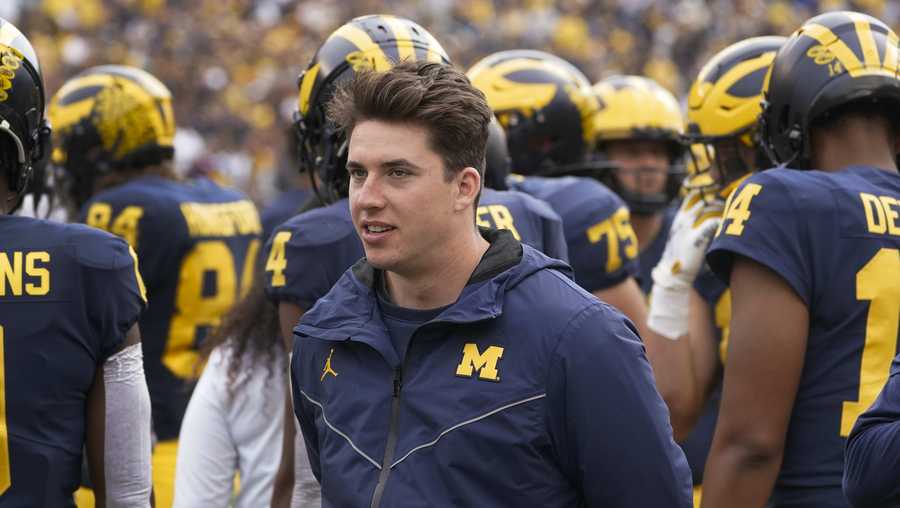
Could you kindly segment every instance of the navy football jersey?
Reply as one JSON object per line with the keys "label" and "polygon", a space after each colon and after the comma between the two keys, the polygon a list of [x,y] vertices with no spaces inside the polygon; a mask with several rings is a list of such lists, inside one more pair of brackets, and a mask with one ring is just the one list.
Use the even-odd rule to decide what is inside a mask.
{"label": "navy football jersey", "polygon": [[562,219],[548,204],[523,192],[511,191],[501,191],[485,188],[482,193],[476,213],[476,224],[481,227],[510,230],[516,240],[529,245],[553,258],[568,261],[568,252]]}
{"label": "navy football jersey", "polygon": [[312,193],[307,189],[293,189],[281,193],[266,207],[259,213],[263,231],[261,237],[264,240],[268,239],[272,232],[277,226],[299,213],[302,208],[310,197]]}
{"label": "navy football jersey", "polygon": [[147,290],[149,307],[140,320],[146,373],[151,397],[154,429],[160,440],[176,439],[190,394],[188,380],[193,380],[198,373],[198,348],[209,331],[219,324],[221,317],[251,284],[256,256],[260,246],[261,225],[254,205],[240,192],[224,188],[206,178],[185,182],[147,175],[100,193],[85,205],[79,220],[123,237],[136,249]]}
{"label": "navy football jersey", "polygon": [[275,228],[264,249],[267,256],[265,265],[266,275],[266,292],[270,299],[277,302],[293,303],[308,311],[321,296],[326,294],[347,268],[364,256],[363,248],[351,220],[348,201],[346,198],[329,205],[309,210],[293,217]]}
{"label": "navy football jersey", "polygon": [[639,270],[636,276],[636,280],[645,295],[649,295],[653,284],[652,275],[652,271],[662,257],[665,247],[675,215],[679,209],[680,203],[667,207],[662,213],[663,221],[659,232],[650,244],[645,248],[639,251],[638,260],[638,264]]}
{"label": "navy football jersey", "polygon": [[711,325],[717,342],[719,359],[723,365],[727,355],[728,336],[731,316],[731,293],[727,285],[710,269],[708,265],[704,265],[694,282],[693,287],[710,308],[711,312]]}
{"label": "navy football jersey", "polygon": [[630,223],[630,216],[627,206],[617,195],[596,180],[572,176],[551,178],[511,175],[508,181],[510,188],[527,193],[548,203],[562,218],[570,264],[574,270],[576,282],[583,288],[591,292],[611,287],[638,273],[638,246],[636,237]]}
{"label": "navy football jersey", "polygon": [[775,505],[847,506],[840,493],[844,443],[859,415],[869,407],[885,383],[898,346],[898,316],[900,312],[900,174],[867,167],[851,167],[838,172],[801,171],[779,168],[753,175],[729,197],[724,217],[707,257],[712,269],[727,281],[735,255],[741,255],[762,264],[781,276],[806,304],[810,318],[803,370],[786,438],[784,457],[773,495]]}
{"label": "navy football jersey", "polygon": [[[364,249],[352,223],[347,199],[342,199],[330,205],[310,210],[294,217],[275,229],[264,250],[267,254],[265,269],[267,273],[266,292],[273,301],[292,303],[309,310],[318,299],[326,294],[348,268],[365,255]],[[515,238],[558,259],[567,260],[562,221],[548,205],[526,194],[512,191],[497,191],[485,188],[475,215],[478,226],[510,230]]]}
{"label": "navy football jersey", "polygon": [[110,234],[80,225],[66,225],[24,217],[0,216],[0,507],[74,507],[72,495],[79,485],[86,428],[87,397],[97,370],[109,356],[120,348],[128,331],[137,321],[145,302],[143,286],[136,268],[134,254],[126,243]]}

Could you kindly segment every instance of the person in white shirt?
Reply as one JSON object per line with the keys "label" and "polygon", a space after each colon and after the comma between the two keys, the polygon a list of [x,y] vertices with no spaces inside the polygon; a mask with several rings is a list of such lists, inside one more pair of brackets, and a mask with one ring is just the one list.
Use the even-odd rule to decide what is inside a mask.
{"label": "person in white shirt", "polygon": [[[201,362],[207,362],[189,403],[181,428],[176,470],[174,507],[225,506],[233,499],[236,508],[268,506],[272,502],[273,484],[281,460],[288,382],[285,376],[288,360],[286,346],[279,336],[277,308],[266,299],[261,284],[255,284],[246,297],[233,308],[223,321],[222,325],[207,338]],[[297,484],[304,486],[305,499],[315,502],[318,497],[318,484],[298,478]],[[235,474],[239,476],[239,488],[235,488]],[[299,456],[305,458],[305,450],[299,449]]]}

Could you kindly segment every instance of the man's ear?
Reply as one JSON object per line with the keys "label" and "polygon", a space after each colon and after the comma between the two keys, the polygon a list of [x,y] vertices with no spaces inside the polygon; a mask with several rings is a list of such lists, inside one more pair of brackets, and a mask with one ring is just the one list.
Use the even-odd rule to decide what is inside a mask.
{"label": "man's ear", "polygon": [[477,198],[482,188],[482,178],[478,171],[472,167],[465,167],[457,175],[455,179],[458,190],[455,209],[461,211],[467,208],[474,206]]}

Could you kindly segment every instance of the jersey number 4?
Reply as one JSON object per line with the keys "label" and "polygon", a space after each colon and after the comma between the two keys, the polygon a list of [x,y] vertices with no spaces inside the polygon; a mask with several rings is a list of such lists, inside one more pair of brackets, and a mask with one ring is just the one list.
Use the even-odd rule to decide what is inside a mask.
{"label": "jersey number 4", "polygon": [[281,287],[286,284],[286,280],[284,272],[287,267],[287,261],[285,252],[286,244],[290,239],[293,234],[289,231],[280,231],[273,238],[272,246],[265,267],[265,271],[272,272],[271,283],[271,287]]}
{"label": "jersey number 4", "polygon": [[[754,197],[761,192],[763,186],[753,183],[748,183],[741,189],[739,193],[732,193],[726,201],[723,218],[716,232],[716,236],[720,235],[724,229],[726,235],[739,236],[743,233],[744,223],[750,218],[751,214],[749,207]],[[728,227],[724,226],[728,221]]]}
{"label": "jersey number 4", "polygon": [[867,316],[865,341],[861,361],[858,400],[843,402],[840,436],[848,436],[860,414],[871,406],[887,381],[892,361],[897,352],[898,332],[900,328],[900,286],[896,282],[896,274],[900,272],[900,249],[881,248],[856,275],[856,299],[870,302]]}

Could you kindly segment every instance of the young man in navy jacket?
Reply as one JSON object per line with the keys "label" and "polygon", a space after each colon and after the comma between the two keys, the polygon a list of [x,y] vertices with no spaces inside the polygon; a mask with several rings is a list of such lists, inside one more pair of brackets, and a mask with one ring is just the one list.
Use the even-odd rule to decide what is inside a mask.
{"label": "young man in navy jacket", "polygon": [[305,316],[296,328],[291,372],[295,409],[306,443],[313,471],[322,484],[323,506],[679,506],[691,506],[690,475],[684,456],[672,439],[667,409],[654,386],[651,369],[632,323],[576,285],[567,266],[519,243],[506,231],[478,229],[475,223],[490,112],[484,98],[460,72],[439,63],[402,63],[384,73],[364,72],[337,93],[328,111],[333,122],[349,135],[350,216],[367,252]]}

